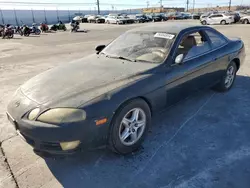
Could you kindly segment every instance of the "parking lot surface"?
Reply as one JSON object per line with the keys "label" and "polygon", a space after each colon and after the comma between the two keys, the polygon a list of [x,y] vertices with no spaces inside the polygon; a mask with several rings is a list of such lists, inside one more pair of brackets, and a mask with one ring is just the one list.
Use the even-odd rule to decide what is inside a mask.
{"label": "parking lot surface", "polygon": [[[106,44],[125,31],[143,25],[139,24],[128,25],[82,24],[81,28],[87,29],[88,33],[80,32],[75,33],[63,32],[42,34],[38,36],[23,37],[17,36],[10,40],[0,40],[0,139],[1,143],[0,162],[0,187],[7,188],[19,187],[46,188],[64,187],[68,188],[85,187],[100,187],[104,188],[131,187],[167,188],[174,187],[183,188],[192,187],[196,188],[207,187],[229,188],[233,187],[242,188],[249,188],[250,182],[250,104],[250,50],[249,46],[250,40],[250,25],[235,25],[213,26],[227,36],[241,37],[245,44],[247,57],[245,63],[238,72],[235,84],[231,91],[227,93],[216,93],[211,90],[195,93],[187,99],[153,117],[152,127],[143,146],[138,152],[125,156],[117,155],[105,149],[87,151],[74,156],[62,159],[42,158],[34,154],[31,147],[19,137],[5,115],[6,107],[12,95],[19,86],[30,78],[46,70],[69,62],[95,52],[95,45]],[[181,24],[181,21],[176,21],[176,24]],[[169,24],[165,22],[156,24]]]}

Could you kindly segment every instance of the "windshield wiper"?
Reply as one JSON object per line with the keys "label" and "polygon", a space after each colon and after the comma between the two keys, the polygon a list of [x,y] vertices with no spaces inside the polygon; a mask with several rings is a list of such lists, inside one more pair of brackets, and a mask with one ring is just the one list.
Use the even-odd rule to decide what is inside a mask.
{"label": "windshield wiper", "polygon": [[135,60],[124,57],[120,56],[116,56],[108,55],[104,54],[107,56],[105,57],[118,59],[127,60],[128,61],[135,62]]}
{"label": "windshield wiper", "polygon": [[155,62],[144,60],[140,60],[136,59],[135,62],[144,62],[149,63],[153,63]]}

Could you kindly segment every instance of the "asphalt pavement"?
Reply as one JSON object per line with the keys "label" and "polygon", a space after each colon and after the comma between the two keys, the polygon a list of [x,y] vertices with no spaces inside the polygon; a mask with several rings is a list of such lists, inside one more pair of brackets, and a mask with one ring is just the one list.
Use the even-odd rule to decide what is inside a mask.
{"label": "asphalt pavement", "polygon": [[[82,24],[80,29],[88,29],[87,33],[82,32],[74,33],[67,32],[47,33],[37,36],[23,37],[17,36],[12,40],[0,40],[0,140],[1,144],[0,157],[0,187],[7,188],[55,188],[59,187],[74,188],[78,187],[85,188],[129,188],[143,187],[148,188],[169,188],[173,187],[182,188],[190,187],[195,188],[249,188],[250,182],[250,105],[250,51],[249,47],[250,37],[250,25],[236,25],[214,26],[227,36],[241,37],[245,44],[247,57],[245,63],[238,72],[235,84],[231,91],[227,93],[217,93],[211,90],[207,90],[194,94],[187,99],[180,102],[174,106],[154,116],[151,129],[141,149],[133,154],[122,156],[115,154],[106,149],[87,151],[71,157],[63,158],[42,158],[34,154],[31,147],[22,140],[8,121],[5,114],[7,104],[15,90],[23,83],[32,77],[46,70],[69,62],[95,52],[95,46],[101,44],[107,44],[126,30],[143,25],[142,24],[124,25],[88,24]],[[182,24],[181,20],[175,23]]]}

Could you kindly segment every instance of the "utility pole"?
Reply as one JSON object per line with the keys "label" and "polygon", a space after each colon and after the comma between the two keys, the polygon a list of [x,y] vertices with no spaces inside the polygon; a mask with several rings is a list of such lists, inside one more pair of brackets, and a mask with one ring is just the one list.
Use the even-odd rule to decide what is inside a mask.
{"label": "utility pole", "polygon": [[3,12],[2,14],[2,9],[0,9],[1,16],[2,20],[2,23],[5,24],[4,21]]}
{"label": "utility pole", "polygon": [[231,9],[231,2],[232,4],[231,0],[229,0],[229,12]]}
{"label": "utility pole", "polygon": [[149,1],[145,2],[147,3],[147,9],[149,6]]}
{"label": "utility pole", "polygon": [[195,11],[195,0],[193,0],[193,14]]}
{"label": "utility pole", "polygon": [[187,13],[189,10],[189,0],[187,0]]}
{"label": "utility pole", "polygon": [[98,14],[100,14],[100,5],[99,0],[97,0],[97,4]]}
{"label": "utility pole", "polygon": [[160,12],[162,12],[162,0],[160,0]]}

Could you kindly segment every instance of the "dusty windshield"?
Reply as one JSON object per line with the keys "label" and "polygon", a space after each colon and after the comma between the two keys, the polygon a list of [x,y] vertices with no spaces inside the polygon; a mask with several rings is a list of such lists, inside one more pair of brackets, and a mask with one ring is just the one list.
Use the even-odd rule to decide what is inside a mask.
{"label": "dusty windshield", "polygon": [[172,34],[164,32],[148,32],[142,31],[144,32],[129,32],[122,35],[115,40],[103,50],[102,54],[106,55],[108,57],[120,57],[124,59],[125,58],[134,61],[142,61],[154,63],[162,63],[167,56],[169,52],[172,43],[173,43],[176,34]]}

